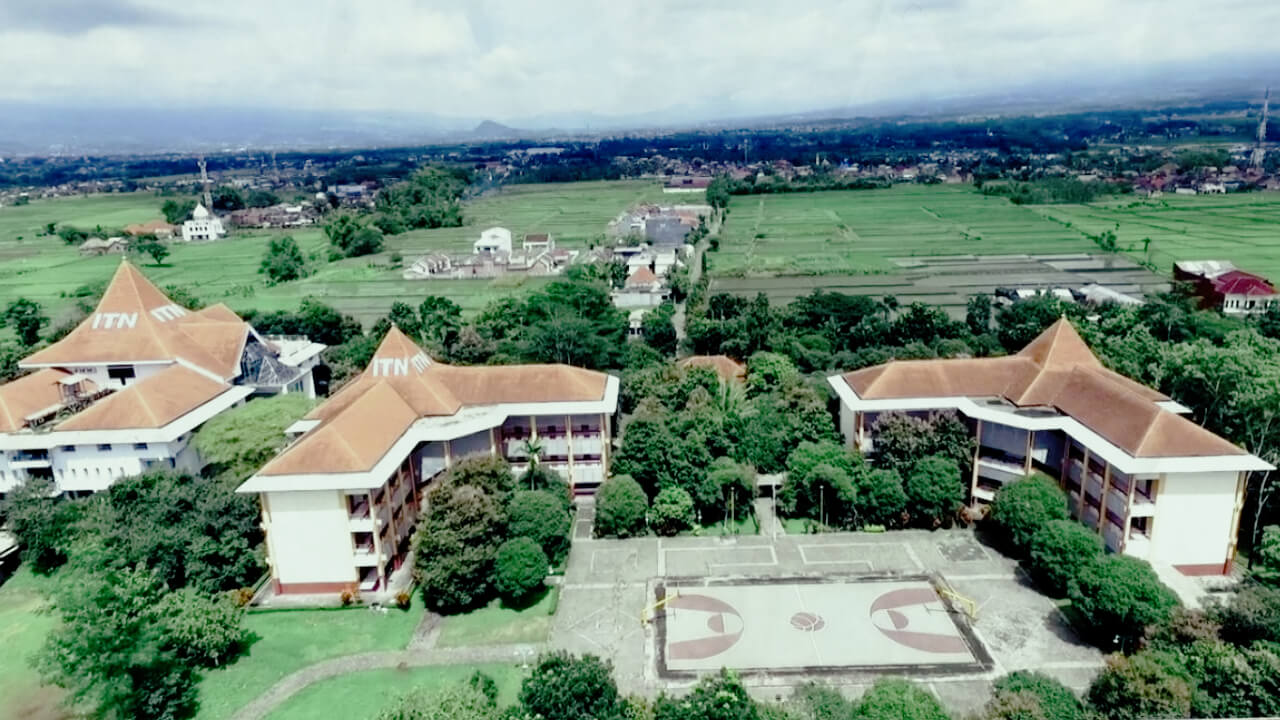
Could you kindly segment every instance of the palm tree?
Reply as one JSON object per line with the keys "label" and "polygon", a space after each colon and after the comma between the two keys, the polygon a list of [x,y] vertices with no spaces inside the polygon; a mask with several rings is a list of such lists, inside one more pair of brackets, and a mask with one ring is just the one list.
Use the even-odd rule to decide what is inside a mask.
{"label": "palm tree", "polygon": [[530,479],[530,490],[536,489],[533,486],[535,478],[534,470],[537,468],[541,455],[545,449],[543,442],[537,438],[531,437],[523,442],[521,448],[528,458],[529,470],[526,474]]}

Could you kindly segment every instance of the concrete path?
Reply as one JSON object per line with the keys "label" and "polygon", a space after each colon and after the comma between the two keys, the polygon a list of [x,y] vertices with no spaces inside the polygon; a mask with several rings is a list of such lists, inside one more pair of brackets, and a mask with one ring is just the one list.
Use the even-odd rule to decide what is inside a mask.
{"label": "concrete path", "polygon": [[261,720],[296,693],[319,681],[355,672],[382,669],[422,667],[441,665],[495,663],[531,663],[545,646],[544,643],[416,650],[370,652],[340,657],[314,664],[284,677],[264,693],[232,716],[234,720]]}
{"label": "concrete path", "polygon": [[[702,272],[702,256],[709,246],[709,238],[719,232],[719,221],[713,218],[707,238],[705,237],[695,245],[690,265],[689,284],[690,289],[699,282]],[[682,301],[676,304],[672,320],[678,340],[683,340],[685,336],[686,312],[686,303]]]}
{"label": "concrete path", "polygon": [[785,531],[780,520],[775,516],[772,499],[764,496],[754,500],[754,507],[755,515],[760,527],[759,535],[770,538],[785,535]]}

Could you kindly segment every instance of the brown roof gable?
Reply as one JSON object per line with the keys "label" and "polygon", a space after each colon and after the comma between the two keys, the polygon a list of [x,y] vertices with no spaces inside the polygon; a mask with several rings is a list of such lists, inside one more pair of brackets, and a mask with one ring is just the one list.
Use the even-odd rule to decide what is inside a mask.
{"label": "brown roof gable", "polygon": [[56,369],[42,369],[0,386],[0,432],[16,432],[26,427],[25,418],[33,413],[60,405],[63,399],[60,381],[65,378],[70,377],[71,373]]}
{"label": "brown roof gable", "polygon": [[896,361],[844,374],[845,383],[863,400],[932,397],[1001,397],[1019,407],[1052,407],[1071,417],[1135,457],[1171,457],[1237,455],[1245,451],[1188,420],[1154,404],[1170,399],[1165,395],[1103,367],[1065,317],[1052,325],[1014,357]]}
{"label": "brown roof gable", "polygon": [[606,374],[563,365],[540,365],[456,367],[434,362],[398,328],[392,327],[362,374],[305,417],[321,422],[259,471],[261,475],[353,472],[371,469],[413,422],[422,417],[454,415],[464,407],[513,403],[573,402],[603,399],[609,378]]}
{"label": "brown roof gable", "polygon": [[110,395],[58,425],[57,431],[121,430],[126,429],[151,429],[163,427],[230,389],[230,385],[216,381],[201,373],[182,365],[174,365]]}
{"label": "brown roof gable", "polygon": [[729,357],[722,355],[696,355],[680,360],[677,364],[683,368],[710,368],[723,380],[727,382],[741,382],[745,379],[746,367]]}
{"label": "brown roof gable", "polygon": [[94,312],[61,340],[21,361],[21,367],[56,366],[62,367],[82,364],[177,361],[178,357],[229,380],[239,373],[238,358],[230,359],[232,344],[238,349],[249,326],[237,317],[232,322],[220,310],[215,313],[222,318],[219,326],[193,324],[205,318],[197,317],[175,304],[128,261],[122,261]]}

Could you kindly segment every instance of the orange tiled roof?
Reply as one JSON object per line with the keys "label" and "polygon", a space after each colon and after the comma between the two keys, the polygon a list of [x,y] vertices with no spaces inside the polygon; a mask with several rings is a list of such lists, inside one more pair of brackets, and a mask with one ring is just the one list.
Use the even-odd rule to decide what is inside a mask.
{"label": "orange tiled roof", "polygon": [[110,395],[56,426],[57,431],[73,431],[147,429],[161,428],[230,389],[231,385],[216,381],[201,373],[182,365],[174,365]]}
{"label": "orange tiled roof", "polygon": [[1165,395],[1103,367],[1065,317],[1054,323],[1016,355],[994,358],[896,361],[844,374],[845,383],[863,400],[935,397],[1001,397],[1019,407],[1051,407],[1071,417],[1135,457],[1214,456],[1244,454],[1243,450],[1200,426],[1155,404],[1170,399]]}
{"label": "orange tiled roof", "polygon": [[[0,386],[0,432],[16,432],[26,427],[26,417],[44,409],[56,407],[62,403],[63,397],[60,381],[72,375],[68,371],[57,369],[42,369]],[[89,385],[92,389],[93,383],[87,380],[81,380]]]}
{"label": "orange tiled roof", "polygon": [[261,469],[259,475],[353,472],[369,470],[419,417],[453,416],[464,407],[514,403],[572,402],[603,399],[609,378],[606,374],[563,365],[540,365],[457,367],[436,363],[396,327],[391,328],[362,374],[305,417],[321,423]]}
{"label": "orange tiled roof", "polygon": [[208,312],[191,313],[176,305],[129,262],[123,260],[113,277],[95,311],[66,336],[52,345],[20,361],[22,367],[58,366],[63,367],[84,364],[144,362],[173,362],[180,358],[229,380],[239,373],[238,358],[229,357],[243,344],[249,326],[228,310],[216,306]]}
{"label": "orange tiled roof", "polygon": [[741,364],[726,355],[694,355],[679,361],[678,365],[683,368],[694,368],[699,367],[710,368],[723,380],[727,382],[743,382],[746,374],[746,368]]}

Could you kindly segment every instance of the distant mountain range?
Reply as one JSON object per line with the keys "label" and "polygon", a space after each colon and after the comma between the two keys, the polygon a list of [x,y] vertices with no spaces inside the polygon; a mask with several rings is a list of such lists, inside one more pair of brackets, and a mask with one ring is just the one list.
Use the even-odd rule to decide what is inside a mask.
{"label": "distant mountain range", "polygon": [[837,119],[910,117],[942,119],[970,115],[1035,114],[1166,106],[1224,99],[1258,101],[1266,84],[1280,87],[1280,57],[1275,52],[1226,61],[1153,67],[1118,68],[1105,77],[1078,78],[1065,74],[1061,79],[1018,84],[987,93],[947,96],[933,95],[841,107],[801,109],[781,113],[741,106],[713,92],[694,103],[677,104],[658,110],[620,115],[568,112],[513,118],[450,117],[426,113],[250,108],[101,107],[0,101],[0,155],[105,154],[381,147],[526,139],[537,141],[636,132],[796,125]]}

